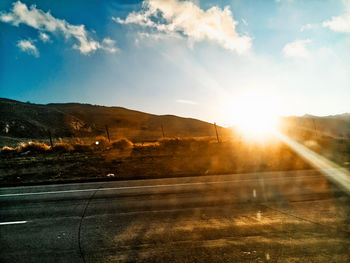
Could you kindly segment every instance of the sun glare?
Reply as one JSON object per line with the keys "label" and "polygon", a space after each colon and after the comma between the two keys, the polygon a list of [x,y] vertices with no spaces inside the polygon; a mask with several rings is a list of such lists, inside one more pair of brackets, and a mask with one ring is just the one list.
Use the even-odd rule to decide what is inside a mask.
{"label": "sun glare", "polygon": [[230,115],[229,117],[233,126],[244,136],[249,138],[258,139],[265,139],[271,135],[276,131],[278,122],[278,108],[276,101],[272,98],[260,95],[246,95],[241,97],[234,102],[230,106],[230,110],[228,111]]}

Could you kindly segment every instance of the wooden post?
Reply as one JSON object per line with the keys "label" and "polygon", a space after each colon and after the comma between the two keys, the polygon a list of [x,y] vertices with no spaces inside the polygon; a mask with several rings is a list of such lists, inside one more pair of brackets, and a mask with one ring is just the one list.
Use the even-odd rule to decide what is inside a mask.
{"label": "wooden post", "polygon": [[219,137],[216,124],[214,121],[214,126],[215,130],[218,143],[220,143]]}
{"label": "wooden post", "polygon": [[304,123],[304,119],[301,118],[303,117],[297,117],[298,119],[297,118],[298,122],[296,131],[297,129],[299,132],[296,136],[295,140],[296,138],[296,140],[300,140],[304,138],[305,130],[304,130],[305,128],[303,127]]}
{"label": "wooden post", "polygon": [[51,147],[53,147],[53,144],[51,132],[52,131],[48,130],[48,133]]}
{"label": "wooden post", "polygon": [[317,139],[318,135],[316,126],[315,121],[313,118],[312,120],[315,132],[316,139]]}
{"label": "wooden post", "polygon": [[164,139],[165,137],[163,125],[161,122],[162,135]]}
{"label": "wooden post", "polygon": [[109,143],[110,142],[110,138],[108,126],[106,124],[105,126],[106,132]]}

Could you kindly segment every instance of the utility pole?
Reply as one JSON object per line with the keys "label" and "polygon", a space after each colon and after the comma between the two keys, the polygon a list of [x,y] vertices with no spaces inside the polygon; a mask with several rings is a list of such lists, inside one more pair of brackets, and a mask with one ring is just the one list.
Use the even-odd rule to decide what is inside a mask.
{"label": "utility pole", "polygon": [[219,137],[217,129],[217,126],[215,122],[214,121],[214,126],[215,130],[218,143],[220,143]]}
{"label": "utility pole", "polygon": [[106,132],[109,143],[110,142],[110,138],[108,126],[106,124],[105,126]]}

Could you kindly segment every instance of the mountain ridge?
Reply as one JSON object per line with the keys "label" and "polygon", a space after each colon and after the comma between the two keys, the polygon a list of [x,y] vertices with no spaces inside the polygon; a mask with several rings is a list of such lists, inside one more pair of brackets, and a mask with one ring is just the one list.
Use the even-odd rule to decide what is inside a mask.
{"label": "mountain ridge", "polygon": [[[0,97],[0,136],[20,138],[29,138],[34,139],[47,138],[49,130],[55,138],[70,137],[91,137],[106,134],[106,125],[112,137],[127,137],[134,140],[154,140],[163,136],[163,130],[165,136],[215,136],[213,124],[192,118],[186,118],[173,115],[158,115],[125,108],[116,106],[105,106],[77,103],[59,103],[37,104],[23,102]],[[218,127],[222,130],[225,128]]]}

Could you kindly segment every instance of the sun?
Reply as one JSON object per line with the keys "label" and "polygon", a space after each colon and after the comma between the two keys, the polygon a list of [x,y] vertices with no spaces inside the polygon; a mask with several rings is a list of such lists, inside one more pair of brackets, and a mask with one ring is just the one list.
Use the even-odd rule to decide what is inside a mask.
{"label": "sun", "polygon": [[255,94],[249,94],[247,95],[241,96],[231,102],[228,112],[230,121],[233,127],[244,136],[250,139],[265,139],[273,134],[277,129],[279,116],[278,111],[279,108],[275,98],[262,95]]}

